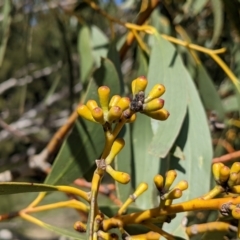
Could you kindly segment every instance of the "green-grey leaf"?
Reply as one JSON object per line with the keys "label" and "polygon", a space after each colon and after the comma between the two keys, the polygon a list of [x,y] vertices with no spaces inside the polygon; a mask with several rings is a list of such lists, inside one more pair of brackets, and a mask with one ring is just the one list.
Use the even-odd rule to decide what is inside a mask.
{"label": "green-grey leaf", "polygon": [[45,192],[58,191],[57,187],[45,184],[32,183],[20,182],[1,182],[0,185],[0,195],[14,194],[18,193],[31,192]]}
{"label": "green-grey leaf", "polygon": [[[185,160],[181,160],[171,155],[161,161],[161,173],[163,174],[170,169],[175,169],[178,173],[175,183],[181,180],[187,180],[189,185],[188,189],[184,191],[183,196],[179,201],[186,201],[200,196],[209,191],[210,185],[212,150],[211,138],[205,113],[196,89],[190,77],[186,77],[187,85],[186,85],[188,100],[188,111],[186,116],[180,133],[175,144],[181,148],[184,152]],[[165,230],[181,237],[187,237],[184,228],[181,224],[185,214],[183,213],[177,216],[171,223],[171,224],[164,227]],[[204,181],[200,180],[204,178]]]}
{"label": "green-grey leaf", "polygon": [[191,7],[190,5],[190,10],[193,16],[199,14],[197,13],[201,12],[205,5],[207,4],[208,0],[192,0]]}
{"label": "green-grey leaf", "polygon": [[138,46],[137,53],[137,66],[138,64],[137,72],[137,77],[140,76],[146,76],[148,72],[148,62],[145,54],[141,48],[139,47]]}
{"label": "green-grey leaf", "polygon": [[4,1],[3,10],[3,15],[2,30],[3,28],[2,38],[0,42],[0,68],[2,65],[3,61],[7,46],[7,44],[9,36],[10,26],[12,18],[11,15],[11,11],[12,5],[11,1]]}
{"label": "green-grey leaf", "polygon": [[107,36],[96,26],[94,25],[92,26],[91,27],[91,39],[92,53],[97,67],[99,67],[101,62],[101,58],[107,56],[108,40]]}
{"label": "green-grey leaf", "polygon": [[[118,171],[126,172],[130,174],[131,174],[132,166],[132,156],[130,128],[129,124],[127,124],[123,129],[122,133],[124,135],[119,137],[123,137],[125,141],[125,146],[116,157],[114,163],[115,169]],[[132,195],[132,188],[130,183],[125,185],[120,183],[116,181],[115,180],[116,186],[117,197],[124,203],[131,193]]]}
{"label": "green-grey leaf", "polygon": [[124,92],[124,86],[123,77],[121,69],[121,65],[119,53],[116,48],[116,43],[114,42],[112,42],[109,47],[109,49],[107,55],[108,59],[110,59],[114,65],[117,71],[119,79],[120,79],[121,91],[122,95]]}
{"label": "green-grey leaf", "polygon": [[68,237],[72,238],[76,240],[85,240],[87,239],[87,235],[82,233],[80,233],[74,230],[75,229],[70,230],[72,229],[66,229],[61,227],[57,227],[46,223],[44,223],[43,227],[58,234]]}
{"label": "green-grey leaf", "polygon": [[200,95],[202,99],[204,106],[206,110],[214,111],[217,113],[219,121],[224,119],[224,108],[223,108],[221,99],[210,77],[202,64],[197,64],[197,75],[196,77]]}
{"label": "green-grey leaf", "polygon": [[148,184],[148,188],[147,192],[141,195],[136,201],[137,206],[143,209],[148,209],[152,207],[156,206],[158,199],[157,201],[156,189],[153,180],[154,176],[159,173],[159,168],[160,162],[159,158],[150,154],[147,150],[152,139],[153,135],[151,127],[150,118],[142,114],[138,114],[136,122],[133,124],[132,137],[134,163],[132,167],[134,172],[132,175],[133,179],[132,178],[134,188],[136,188],[140,183],[145,182]]}
{"label": "green-grey leaf", "polygon": [[219,38],[222,33],[223,23],[224,18],[223,13],[224,10],[222,1],[220,0],[211,0],[211,2],[214,18],[214,26],[213,35],[211,41],[209,45],[209,47],[213,47],[217,42]]}
{"label": "green-grey leaf", "polygon": [[154,40],[154,44],[151,52],[148,76],[149,83],[148,86],[148,92],[156,84],[160,83],[165,85],[166,91],[162,98],[165,100],[165,108],[169,111],[170,115],[167,121],[159,121],[153,120],[152,122],[154,130],[154,136],[149,147],[149,152],[155,156],[160,157],[165,157],[171,148],[179,133],[186,111],[187,102],[186,95],[186,78],[188,78],[188,75],[184,66],[181,59],[177,53],[175,48],[168,42],[160,37],[160,35],[156,35]]}
{"label": "green-grey leaf", "polygon": [[[54,164],[50,173],[46,179],[44,183],[53,184],[67,184],[84,175],[89,171],[94,164],[95,160],[99,158],[104,146],[104,135],[103,130],[101,125],[88,121],[79,118],[75,123],[72,132],[69,136],[64,142],[61,149],[54,162]],[[101,62],[101,67],[95,71],[94,75],[89,84],[86,94],[84,98],[84,102],[90,99],[94,99],[97,100],[98,98],[97,90],[99,86],[105,85],[109,87],[112,95],[120,93],[120,85],[119,81],[118,74],[112,62],[108,59],[103,58]]]}
{"label": "green-grey leaf", "polygon": [[89,78],[91,71],[93,67],[94,60],[93,60],[91,44],[91,40],[90,31],[88,26],[85,25],[81,27],[78,38],[78,51],[80,58],[80,70],[81,82],[84,83]]}

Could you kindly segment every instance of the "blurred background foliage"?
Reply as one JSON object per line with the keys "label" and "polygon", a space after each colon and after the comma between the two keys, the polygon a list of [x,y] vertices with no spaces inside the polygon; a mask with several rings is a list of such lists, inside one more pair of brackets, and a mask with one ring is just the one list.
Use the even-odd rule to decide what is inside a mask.
{"label": "blurred background foliage", "polygon": [[[79,102],[94,97],[97,84],[111,85],[112,92],[129,95],[129,85],[131,80],[140,75],[147,75],[151,86],[156,83],[163,83],[167,87],[166,100],[166,108],[170,110],[171,118],[165,124],[143,119],[141,115],[135,125],[127,127],[123,133],[127,145],[119,156],[115,167],[132,173],[132,186],[117,186],[117,197],[123,201],[142,179],[150,184],[150,195],[140,199],[136,204],[137,208],[155,207],[155,193],[151,184],[153,175],[171,169],[178,169],[180,179],[187,179],[191,186],[186,200],[196,197],[209,190],[211,184],[210,171],[212,159],[230,153],[240,151],[239,110],[240,105],[239,82],[235,83],[209,54],[204,54],[179,45],[173,45],[159,36],[157,37],[140,32],[141,41],[133,42],[123,54],[123,45],[129,30],[116,21],[135,23],[146,11],[151,4],[155,2],[154,9],[144,22],[154,27],[159,33],[211,49],[227,48],[225,52],[219,55],[236,76],[240,78],[240,11],[240,0],[193,0],[137,1],[133,0],[113,1],[93,1],[99,8],[91,7],[91,1],[71,0],[0,0],[0,163],[0,181],[22,181],[69,184],[79,177],[91,179],[93,168],[93,161],[101,154],[103,137],[99,128],[79,119],[75,122],[73,130],[58,153],[58,148],[47,161],[54,166],[46,178],[46,172],[29,166],[30,158],[43,150],[52,138],[55,132],[64,124]],[[6,204],[11,208],[18,205],[18,201],[24,197],[12,195],[0,199],[0,213],[7,212]],[[179,228],[179,222],[176,221],[165,229],[181,237],[187,238],[183,228]],[[207,221],[217,214],[213,213],[199,217],[189,218],[190,224]],[[16,233],[19,226],[0,222],[0,229],[7,228]],[[74,222],[78,217],[73,210],[72,215],[65,213],[56,218],[66,220],[65,215]],[[66,196],[59,194],[51,201],[58,201]],[[172,68],[169,67],[174,55],[176,63]],[[195,165],[203,163],[202,173]],[[113,21],[108,20],[104,13],[114,17]],[[142,175],[146,168],[150,176]],[[145,159],[154,159],[151,165]],[[20,200],[29,203],[32,198]],[[103,204],[107,205],[108,198],[104,198]],[[87,162],[78,163],[80,157]],[[44,239],[54,238],[48,234]],[[211,239],[202,235],[200,239]],[[43,239],[34,237],[30,235],[30,239]],[[223,234],[218,238],[213,239],[223,239]]]}

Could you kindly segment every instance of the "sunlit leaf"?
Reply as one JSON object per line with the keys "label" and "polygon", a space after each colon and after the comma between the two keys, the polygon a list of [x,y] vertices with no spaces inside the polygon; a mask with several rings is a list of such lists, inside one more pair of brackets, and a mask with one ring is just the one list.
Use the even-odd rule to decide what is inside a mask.
{"label": "sunlit leaf", "polygon": [[224,118],[224,111],[220,97],[209,75],[205,69],[201,64],[197,64],[197,74],[196,79],[199,90],[200,95],[202,99],[204,106],[207,111],[215,111],[217,114],[219,120],[223,120]]}
{"label": "sunlit leaf", "polygon": [[[115,169],[119,171],[126,172],[130,174],[131,174],[132,168],[132,155],[131,142],[131,138],[130,127],[128,123],[123,130],[122,133],[123,137],[125,141],[125,146],[116,157],[114,163]],[[116,189],[117,197],[123,202],[128,198],[131,193],[132,195],[132,188],[130,183],[125,185],[115,181],[116,185]]]}
{"label": "sunlit leaf", "polygon": [[142,114],[138,114],[137,119],[133,126],[132,134],[133,154],[133,158],[134,158],[132,179],[134,188],[136,188],[140,183],[145,182],[148,184],[148,188],[147,192],[143,193],[136,201],[137,206],[143,209],[147,209],[156,206],[158,201],[157,197],[156,190],[153,180],[154,176],[159,172],[160,161],[158,157],[151,155],[147,150],[151,141],[153,137],[153,133],[151,127],[150,118]]}
{"label": "sunlit leaf", "polygon": [[161,38],[160,35],[156,35],[154,40],[154,44],[151,52],[148,76],[149,83],[147,92],[151,90],[154,85],[160,83],[164,85],[166,89],[165,93],[162,97],[165,101],[165,108],[169,111],[170,115],[167,121],[158,121],[152,120],[152,123],[154,131],[154,136],[149,146],[148,151],[155,156],[160,157],[165,157],[171,148],[178,135],[183,122],[184,117],[186,113],[187,102],[186,93],[186,79],[188,76],[184,66],[174,47],[168,42]]}
{"label": "sunlit leaf", "polygon": [[[183,197],[178,200],[181,201],[186,201],[200,196],[209,191],[210,183],[212,152],[212,147],[210,133],[205,113],[196,89],[188,74],[186,80],[187,85],[186,86],[188,102],[188,110],[182,128],[178,137],[176,143],[183,151],[186,160],[182,160],[171,155],[161,161],[161,173],[163,174],[170,169],[175,169],[178,175],[175,181],[175,185],[179,180],[187,180],[189,185],[188,189],[184,192]],[[170,225],[164,225],[164,229],[180,237],[186,237],[185,231],[182,223],[185,213],[181,214],[178,214],[176,218],[172,221]]]}
{"label": "sunlit leaf", "polygon": [[93,67],[94,60],[92,55],[91,40],[90,30],[88,26],[84,25],[85,26],[82,26],[79,32],[78,41],[78,51],[80,58],[80,67],[81,81],[83,84],[87,80],[90,75],[91,71]]}
{"label": "sunlit leaf", "polygon": [[92,53],[97,67],[99,67],[101,63],[101,58],[103,57],[104,59],[107,55],[108,49],[108,39],[104,32],[96,26],[92,24],[91,29],[91,39]]}

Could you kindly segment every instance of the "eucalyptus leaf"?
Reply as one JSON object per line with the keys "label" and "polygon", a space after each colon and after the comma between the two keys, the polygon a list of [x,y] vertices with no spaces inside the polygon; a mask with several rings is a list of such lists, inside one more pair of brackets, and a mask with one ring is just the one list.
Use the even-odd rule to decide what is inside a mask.
{"label": "eucalyptus leaf", "polygon": [[147,150],[151,141],[153,137],[153,131],[152,133],[150,118],[142,114],[138,114],[137,119],[133,126],[132,134],[133,154],[133,158],[134,160],[132,168],[133,168],[133,180],[132,178],[134,188],[136,188],[140,183],[145,182],[148,184],[148,188],[147,192],[141,195],[136,201],[137,207],[144,209],[148,209],[156,206],[158,202],[156,188],[153,181],[154,176],[159,173],[160,162],[159,158],[150,154]]}
{"label": "eucalyptus leaf", "polygon": [[12,20],[11,13],[12,5],[11,1],[4,1],[2,11],[3,18],[2,27],[2,35],[0,43],[0,67],[1,67],[4,59],[5,51],[6,53],[7,44],[9,36],[10,26]]}
{"label": "eucalyptus leaf", "polygon": [[18,193],[31,192],[47,192],[58,191],[57,187],[45,184],[32,183],[22,182],[0,182],[0,195],[14,194]]}
{"label": "eucalyptus leaf", "polygon": [[224,12],[223,4],[221,0],[211,0],[212,10],[213,8],[214,22],[214,26],[213,35],[211,41],[209,45],[209,47],[213,47],[217,42],[222,33],[224,18],[223,14]]}
{"label": "eucalyptus leaf", "polygon": [[202,99],[204,106],[207,111],[215,111],[217,114],[219,120],[223,120],[224,118],[224,108],[223,108],[221,99],[214,85],[212,80],[206,70],[202,64],[197,64],[197,74],[196,79],[199,90],[200,95]]}
{"label": "eucalyptus leaf", "polygon": [[[211,138],[205,113],[196,89],[193,82],[189,76],[186,79],[187,86],[186,84],[188,103],[188,110],[181,130],[178,136],[175,144],[181,148],[185,157],[185,161],[171,155],[161,161],[161,172],[162,174],[171,169],[175,169],[177,172],[177,177],[175,181],[175,184],[181,180],[187,180],[189,186],[187,190],[183,192],[183,197],[176,201],[176,202],[189,200],[201,196],[210,190],[211,162],[213,156],[212,149]],[[170,225],[164,225],[165,230],[174,234],[175,235],[186,238],[187,237],[185,231],[184,226],[182,226],[182,222],[185,216],[185,213],[181,213],[173,220]]]}
{"label": "eucalyptus leaf", "polygon": [[92,52],[96,66],[99,67],[101,63],[101,58],[105,58],[107,56],[109,41],[107,37],[103,31],[96,26],[92,24],[91,29],[91,42]]}
{"label": "eucalyptus leaf", "polygon": [[83,233],[80,233],[73,229],[72,230],[59,227],[54,226],[46,223],[44,223],[42,227],[43,227],[58,234],[68,237],[72,238],[76,240],[85,240],[87,239],[87,235]]}
{"label": "eucalyptus leaf", "polygon": [[149,83],[147,92],[151,90],[154,85],[160,83],[164,85],[166,89],[165,93],[162,97],[165,101],[165,108],[169,111],[170,115],[167,121],[162,121],[152,120],[152,126],[155,130],[154,131],[154,136],[148,148],[148,150],[153,156],[164,158],[170,150],[179,133],[186,113],[187,103],[186,82],[186,78],[188,78],[188,74],[183,64],[181,59],[177,53],[175,48],[166,40],[162,39],[160,35],[156,34],[154,40],[154,44],[151,51],[148,78]]}
{"label": "eucalyptus leaf", "polygon": [[91,40],[90,30],[88,26],[84,25],[85,26],[82,26],[79,32],[78,41],[78,51],[80,58],[80,66],[81,82],[84,83],[85,83],[88,78],[89,78],[91,70],[92,70],[94,61],[92,53]]}
{"label": "eucalyptus leaf", "polygon": [[[132,167],[132,157],[131,138],[130,127],[128,123],[124,128],[119,137],[123,137],[125,141],[125,146],[116,157],[114,163],[115,168],[117,171],[128,172],[126,173],[131,173]],[[125,185],[115,181],[116,186],[116,190],[117,196],[122,202],[125,202],[126,200],[133,191],[130,183]]]}

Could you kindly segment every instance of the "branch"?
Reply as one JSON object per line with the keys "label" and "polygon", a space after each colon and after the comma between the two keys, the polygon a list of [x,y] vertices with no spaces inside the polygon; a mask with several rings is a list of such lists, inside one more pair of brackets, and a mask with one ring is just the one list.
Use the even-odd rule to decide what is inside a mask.
{"label": "branch", "polygon": [[42,77],[47,76],[57,71],[62,68],[62,63],[60,60],[59,62],[51,66],[43,68],[44,69],[38,70],[33,72],[32,75],[27,75],[24,77],[18,79],[14,78],[11,78],[7,80],[0,84],[0,95],[4,93],[6,91],[14,87],[19,86],[23,86],[32,82],[33,80],[38,79]]}

